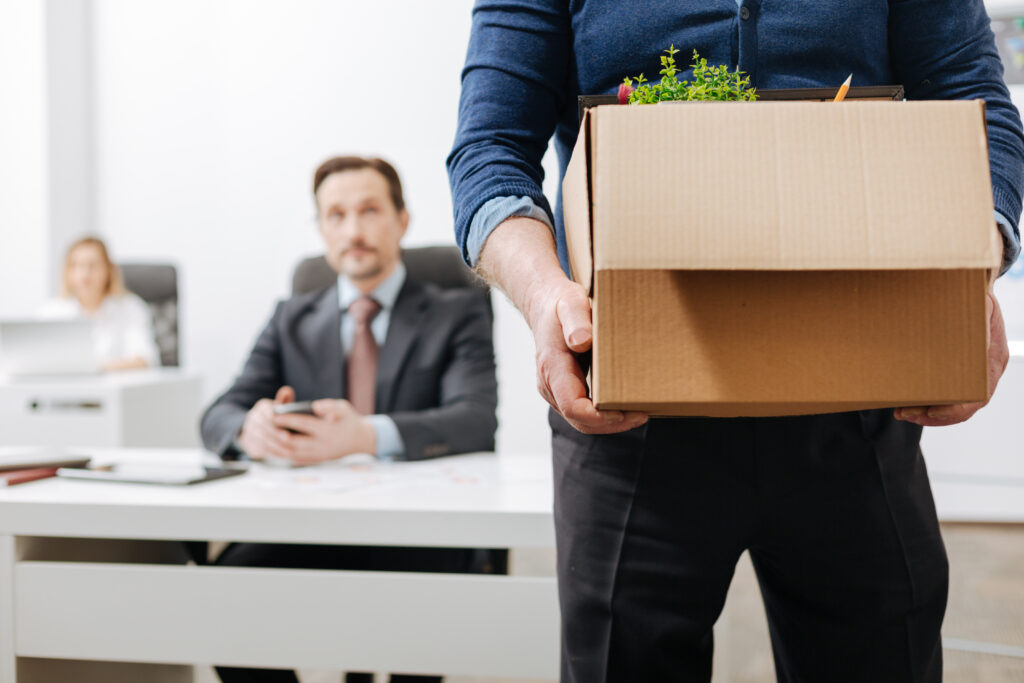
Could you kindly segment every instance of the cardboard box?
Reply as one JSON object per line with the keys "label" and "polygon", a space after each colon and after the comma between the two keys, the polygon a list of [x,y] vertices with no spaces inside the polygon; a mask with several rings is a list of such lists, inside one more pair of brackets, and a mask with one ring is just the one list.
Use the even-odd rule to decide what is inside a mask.
{"label": "cardboard box", "polygon": [[1001,244],[994,222],[983,103],[978,101],[934,102],[840,102],[683,103],[640,106],[599,106],[588,109],[562,188],[572,276],[592,292],[595,332],[591,377],[593,399],[600,409],[640,409],[654,415],[767,416],[979,401],[987,397],[987,324],[985,294],[990,270],[1000,264]]}

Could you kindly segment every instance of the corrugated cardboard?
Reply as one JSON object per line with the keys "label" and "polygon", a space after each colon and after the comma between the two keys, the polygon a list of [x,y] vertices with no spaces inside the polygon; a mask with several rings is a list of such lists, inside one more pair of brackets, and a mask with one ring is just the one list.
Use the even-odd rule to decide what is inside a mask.
{"label": "corrugated cardboard", "polygon": [[595,107],[588,110],[563,184],[563,200],[572,276],[594,296],[593,398],[599,408],[644,410],[654,415],[780,415],[983,400],[987,395],[985,294],[988,272],[1000,262],[1001,246],[994,223],[983,102],[703,103]]}

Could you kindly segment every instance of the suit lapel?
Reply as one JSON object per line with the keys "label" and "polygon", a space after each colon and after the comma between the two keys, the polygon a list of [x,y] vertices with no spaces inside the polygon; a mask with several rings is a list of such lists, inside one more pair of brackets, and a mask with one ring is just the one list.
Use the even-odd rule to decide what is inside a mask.
{"label": "suit lapel", "polygon": [[314,398],[338,398],[344,396],[344,366],[340,336],[340,315],[337,288],[332,287],[311,303],[312,309],[301,325],[299,340],[306,352],[311,374],[314,379],[315,393]]}
{"label": "suit lapel", "polygon": [[421,323],[429,303],[429,298],[421,285],[407,278],[399,294],[392,312],[384,345],[382,346],[378,360],[375,407],[378,413],[392,411],[395,390],[408,356],[420,333]]}

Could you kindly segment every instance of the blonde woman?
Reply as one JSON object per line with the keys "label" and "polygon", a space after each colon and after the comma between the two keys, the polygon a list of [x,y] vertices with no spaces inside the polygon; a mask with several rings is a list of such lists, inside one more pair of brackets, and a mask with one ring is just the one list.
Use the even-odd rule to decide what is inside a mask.
{"label": "blonde woman", "polygon": [[84,318],[92,320],[97,359],[103,369],[108,371],[142,368],[159,365],[159,353],[153,335],[150,310],[142,299],[125,289],[119,268],[112,262],[104,242],[97,237],[84,237],[73,243],[67,251],[61,285],[61,297],[46,303],[40,313],[45,318]]}

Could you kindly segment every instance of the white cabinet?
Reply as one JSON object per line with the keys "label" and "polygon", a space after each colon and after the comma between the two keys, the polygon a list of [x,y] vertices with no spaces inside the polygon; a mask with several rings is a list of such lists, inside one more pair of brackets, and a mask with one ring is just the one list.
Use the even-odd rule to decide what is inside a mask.
{"label": "white cabinet", "polygon": [[123,447],[185,447],[198,445],[198,421],[201,409],[201,380],[175,369],[152,369],[94,376],[14,378],[0,380],[0,445]]}
{"label": "white cabinet", "polygon": [[968,421],[958,425],[924,429],[922,444],[940,519],[947,521],[991,521],[1024,522],[1024,342],[1011,343],[1011,359],[991,402]]}

